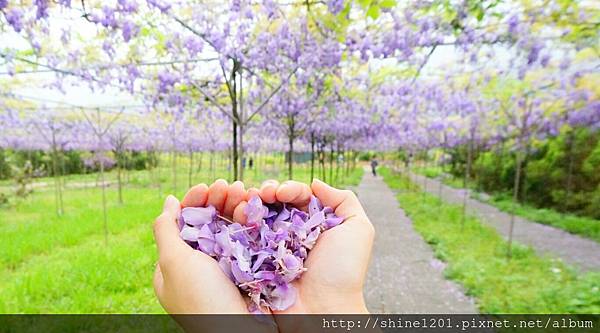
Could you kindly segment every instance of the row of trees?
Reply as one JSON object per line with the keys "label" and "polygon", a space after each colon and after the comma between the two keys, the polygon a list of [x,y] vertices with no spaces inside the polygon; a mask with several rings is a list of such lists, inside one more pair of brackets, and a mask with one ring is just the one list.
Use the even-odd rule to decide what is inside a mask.
{"label": "row of trees", "polygon": [[[139,104],[105,107],[50,105],[45,108],[27,104],[21,96],[6,93],[3,98],[1,146],[14,149],[46,149],[57,157],[63,150],[166,151],[193,155],[195,151],[230,152],[234,179],[244,179],[243,157],[250,151],[285,151],[293,157],[295,151],[311,152],[311,165],[322,165],[336,156],[362,150],[403,150],[413,154],[434,149],[448,152],[459,148],[465,151],[464,175],[471,175],[478,152],[491,151],[514,157],[513,193],[516,202],[523,186],[523,169],[540,143],[564,133],[573,139],[578,128],[596,131],[600,123],[598,25],[600,11],[591,4],[572,1],[529,1],[505,2],[497,0],[454,1],[446,0],[401,2],[382,0],[279,1],[171,2],[159,0],[123,0],[103,2],[37,1],[29,8],[0,1],[0,31],[21,37],[25,45],[0,49],[6,73],[15,76],[44,72],[52,74],[50,85],[58,90],[84,84],[93,89],[118,89],[130,93]],[[293,176],[293,160],[289,158],[288,173]],[[450,66],[439,59],[446,54],[450,60]],[[58,23],[60,19],[70,22],[70,26]]]}

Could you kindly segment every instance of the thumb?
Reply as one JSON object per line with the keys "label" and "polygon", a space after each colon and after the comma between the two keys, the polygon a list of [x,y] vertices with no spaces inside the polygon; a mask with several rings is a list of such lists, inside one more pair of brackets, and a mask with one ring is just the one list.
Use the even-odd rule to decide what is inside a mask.
{"label": "thumb", "polygon": [[326,206],[332,207],[337,215],[346,218],[353,216],[366,216],[366,215],[359,200],[353,192],[349,190],[343,190],[337,189],[315,178],[311,185],[311,189],[314,195]]}
{"label": "thumb", "polygon": [[177,259],[181,253],[188,248],[179,235],[180,231],[177,222],[181,210],[179,201],[173,196],[169,195],[166,199],[163,207],[163,211],[156,219],[154,225],[154,235],[157,245],[159,256],[159,264],[164,267],[163,263],[167,264],[172,261]]}

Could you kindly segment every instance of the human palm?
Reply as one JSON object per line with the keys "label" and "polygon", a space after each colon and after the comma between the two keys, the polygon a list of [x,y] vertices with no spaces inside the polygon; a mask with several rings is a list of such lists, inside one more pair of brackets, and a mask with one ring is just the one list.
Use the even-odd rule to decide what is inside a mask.
{"label": "human palm", "polygon": [[[280,185],[275,181],[265,182],[261,188],[245,191],[241,182],[236,182],[230,185],[223,181],[218,181],[209,187],[203,184],[195,186],[187,193],[182,202],[181,207],[212,205],[238,222],[245,223],[244,207],[251,196],[258,194],[265,203],[285,202],[305,210],[312,194],[318,197],[324,205],[332,207],[337,215],[345,218],[344,223],[322,233],[304,264],[307,270],[299,279],[293,282],[297,292],[296,302],[290,308],[276,313],[294,314],[301,313],[366,313],[362,292],[373,240],[374,230],[358,200],[352,192],[335,189],[319,181],[315,181],[310,188],[304,184],[296,182],[287,182]],[[191,249],[179,237],[175,220],[179,213],[180,206],[174,197],[170,197],[165,204],[165,210],[155,225],[155,234],[159,250],[159,262],[155,276],[155,289],[161,303],[169,313],[248,313],[245,298],[221,270],[216,261],[203,253]]]}

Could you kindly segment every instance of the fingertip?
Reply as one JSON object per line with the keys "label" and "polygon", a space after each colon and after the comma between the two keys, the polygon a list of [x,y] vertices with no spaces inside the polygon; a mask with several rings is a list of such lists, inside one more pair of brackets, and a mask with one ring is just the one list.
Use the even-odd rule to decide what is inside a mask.
{"label": "fingertip", "polygon": [[297,195],[295,186],[292,185],[287,182],[283,182],[276,190],[275,193],[275,197],[277,201],[282,202],[289,202]]}
{"label": "fingertip", "polygon": [[241,201],[235,208],[233,214],[233,220],[243,225],[247,222],[247,217],[245,213],[244,212],[246,205],[247,207],[247,202],[245,201]]}
{"label": "fingertip", "polygon": [[309,203],[310,197],[312,193],[308,185],[295,181],[288,181],[279,186],[276,192],[276,199],[281,202],[290,203],[296,206],[303,206]]}
{"label": "fingertip", "polygon": [[332,207],[334,209],[338,207],[345,198],[347,193],[344,191],[336,189],[325,183],[315,178],[312,183],[311,186],[312,193],[321,201],[323,205]]}
{"label": "fingertip", "polygon": [[260,190],[254,187],[247,189],[246,201],[249,201],[252,197],[257,196],[261,197],[260,196]]}
{"label": "fingertip", "polygon": [[279,186],[279,182],[275,180],[266,180],[262,185],[259,191],[259,195],[262,201],[269,204],[277,202],[276,197],[276,193],[277,189]]}
{"label": "fingertip", "polygon": [[170,194],[169,194],[165,200],[163,207],[163,213],[169,213],[170,215],[174,215],[174,213],[178,212],[180,208],[181,207],[178,199],[174,196]]}
{"label": "fingertip", "polygon": [[240,202],[246,198],[246,193],[243,182],[239,181],[236,181],[228,187],[228,191],[227,196],[225,202],[224,209],[223,213],[227,216],[232,216],[235,208]]}
{"label": "fingertip", "polygon": [[182,201],[182,207],[201,207],[205,206],[208,196],[208,191],[209,189],[207,185],[203,183],[191,187],[185,195]]}
{"label": "fingertip", "polygon": [[228,180],[222,179],[224,178],[220,178],[216,180],[215,180],[213,184],[214,185],[223,186],[227,186],[229,185],[227,181]]}
{"label": "fingertip", "polygon": [[208,190],[207,205],[211,205],[215,207],[219,212],[222,212],[225,204],[228,192],[228,183],[223,179],[219,179],[209,186]]}

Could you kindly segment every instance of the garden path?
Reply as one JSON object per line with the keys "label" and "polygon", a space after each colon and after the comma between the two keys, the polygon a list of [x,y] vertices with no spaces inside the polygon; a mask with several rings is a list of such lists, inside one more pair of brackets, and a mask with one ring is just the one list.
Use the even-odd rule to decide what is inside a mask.
{"label": "garden path", "polygon": [[355,190],[376,230],[376,236],[366,284],[364,291],[368,309],[373,313],[477,313],[473,299],[464,295],[460,286],[444,278],[443,272],[445,264],[435,258],[431,248],[414,229],[411,221],[400,208],[393,192],[380,177],[374,177],[366,171],[360,184]]}

